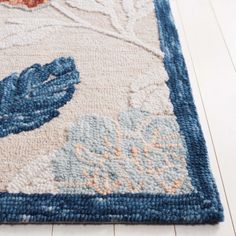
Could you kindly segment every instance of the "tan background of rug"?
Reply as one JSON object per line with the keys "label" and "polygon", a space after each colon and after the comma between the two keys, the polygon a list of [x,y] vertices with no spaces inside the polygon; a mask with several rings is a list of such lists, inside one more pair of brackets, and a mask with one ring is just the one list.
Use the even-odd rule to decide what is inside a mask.
{"label": "tan background of rug", "polygon": [[[128,106],[127,96],[129,89],[130,80],[149,70],[163,70],[159,59],[143,49],[121,40],[112,38],[90,30],[79,28],[54,27],[40,43],[24,46],[16,46],[6,49],[0,49],[0,78],[3,78],[14,72],[19,72],[35,63],[45,64],[60,56],[73,56],[80,72],[81,84],[77,85],[77,90],[70,102],[60,109],[60,116],[54,119],[37,129],[31,131],[5,137],[0,139],[0,190],[4,191],[7,184],[19,170],[40,155],[45,154],[53,150],[62,146],[66,138],[67,129],[75,119],[79,115],[95,113],[99,115],[105,115],[115,118],[119,112],[125,110]],[[70,22],[55,10],[50,7],[38,9],[33,12],[27,12],[15,9],[9,9],[0,5],[0,31],[6,19],[13,18],[33,18],[51,18]],[[158,36],[154,12],[138,22],[135,27],[138,37],[146,43],[155,47],[159,47]],[[91,14],[80,12],[81,18],[86,19],[101,27],[112,30],[109,20],[101,14]],[[119,17],[122,21],[126,20],[124,14],[120,11]]]}

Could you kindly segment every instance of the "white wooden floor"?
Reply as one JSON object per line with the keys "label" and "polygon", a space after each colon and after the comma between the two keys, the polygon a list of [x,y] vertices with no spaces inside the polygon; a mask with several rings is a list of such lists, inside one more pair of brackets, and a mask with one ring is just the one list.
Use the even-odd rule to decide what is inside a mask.
{"label": "white wooden floor", "polygon": [[85,226],[81,225],[38,225],[0,226],[0,236],[83,236],[166,236],[172,236],[176,235],[181,236],[231,236],[235,235],[236,222],[236,183],[232,180],[236,180],[236,136],[236,89],[236,0],[170,0],[173,14],[175,19],[183,49],[184,54],[189,72],[192,88],[201,122],[207,143],[211,166],[218,186],[225,211],[225,222],[215,226],[181,226],[177,225],[159,226],[143,226],[103,225],[100,226],[92,225]]}

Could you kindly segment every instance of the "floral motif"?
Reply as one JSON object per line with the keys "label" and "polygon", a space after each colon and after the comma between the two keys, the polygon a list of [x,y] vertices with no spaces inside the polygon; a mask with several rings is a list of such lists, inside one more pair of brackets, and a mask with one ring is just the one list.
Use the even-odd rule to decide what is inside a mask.
{"label": "floral motif", "polygon": [[185,158],[186,154],[183,138],[180,135],[177,123],[173,116],[162,116],[156,117],[149,113],[141,111],[137,109],[132,109],[120,114],[118,121],[112,120],[106,117],[90,116],[84,116],[71,128],[66,145],[55,153],[54,152],[53,161],[55,180],[58,184],[58,189],[63,193],[80,193],[93,194],[97,193],[106,194],[115,192],[119,193],[132,192],[167,193],[171,194],[180,193],[187,193],[193,189],[190,182],[186,168]]}
{"label": "floral motif", "polygon": [[0,0],[0,4],[2,2],[7,3],[13,6],[25,6],[29,8],[33,8],[36,7],[41,4],[44,4],[49,2],[49,0]]}
{"label": "floral motif", "polygon": [[169,96],[169,90],[165,82],[169,76],[153,72],[149,72],[134,80],[130,87],[129,102],[131,107],[135,108],[139,108],[150,113],[158,115],[173,115],[173,107],[170,101]]}
{"label": "floral motif", "polygon": [[135,4],[135,0],[121,0],[120,2],[125,14],[127,18],[126,26],[122,24],[116,9],[114,0],[103,0],[99,1],[95,0],[86,1],[80,0],[66,0],[67,5],[74,8],[78,10],[82,10],[90,13],[97,12],[107,16],[110,21],[114,31],[109,30],[105,30],[101,28],[95,26],[94,24],[84,20],[77,15],[75,15],[71,12],[66,10],[62,5],[55,2],[51,5],[56,9],[64,15],[65,15],[70,19],[79,24],[80,26],[115,38],[120,39],[133,44],[142,48],[161,58],[163,57],[163,53],[159,50],[148,45],[140,39],[137,36],[134,29],[137,21],[143,18],[154,11],[154,6],[152,1],[148,1],[138,0]]}
{"label": "floral motif", "polygon": [[[87,1],[81,0],[64,0],[60,1],[34,0],[0,0],[0,2],[6,2],[9,4],[18,6],[25,5],[31,8],[44,3],[49,2],[51,7],[62,15],[62,20],[61,27],[75,27],[88,29],[96,32],[102,34],[130,43],[143,49],[156,56],[161,59],[163,58],[163,52],[156,47],[153,47],[142,41],[135,33],[135,26],[137,21],[145,17],[149,14],[154,12],[154,6],[152,1],[148,1],[138,0],[136,3],[132,0],[122,0],[120,4],[127,18],[127,22],[124,26],[116,10],[114,0],[105,0],[99,1],[91,0]],[[23,45],[30,44],[31,38],[36,38],[33,42],[37,40],[37,37],[41,38],[47,36],[48,34],[42,35],[43,31],[39,33],[39,29],[52,28],[59,25],[55,19],[47,19],[46,22],[42,19],[38,19],[35,22],[35,16],[25,22],[24,19],[8,19],[5,23],[15,24],[15,30],[13,34],[15,37],[10,37],[8,44],[14,45],[15,38],[18,38],[19,43],[16,45]],[[93,14],[95,11],[109,18],[113,30],[109,30],[96,26],[96,22],[90,22],[82,18],[79,13],[80,10]],[[28,35],[20,34],[16,32],[21,30],[22,28],[27,30]],[[0,49],[5,47],[1,45],[1,34],[0,37]],[[65,17],[68,22],[63,20]]]}
{"label": "floral motif", "polygon": [[43,39],[52,33],[53,33],[54,27],[65,26],[66,26],[66,23],[62,21],[49,18],[32,18],[30,19],[30,23],[29,25],[29,20],[26,18],[8,18],[8,19],[5,23],[5,25],[1,26],[0,43],[0,49],[4,49],[9,48],[15,46],[24,46],[38,43]]}
{"label": "floral motif", "polygon": [[18,75],[14,73],[0,81],[0,137],[6,136],[12,133],[16,134],[25,131],[31,130],[39,127],[59,115],[59,111],[57,109],[61,107],[71,100],[72,97],[75,90],[74,84],[79,83],[79,73],[76,68],[73,58],[62,58],[57,59],[50,63],[42,66],[39,64],[35,64],[24,70]]}

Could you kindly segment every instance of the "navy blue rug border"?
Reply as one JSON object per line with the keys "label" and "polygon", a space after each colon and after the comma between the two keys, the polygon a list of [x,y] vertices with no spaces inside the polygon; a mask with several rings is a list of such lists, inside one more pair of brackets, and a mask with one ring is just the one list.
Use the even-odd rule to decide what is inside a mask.
{"label": "navy blue rug border", "polygon": [[170,78],[168,82],[171,100],[174,106],[174,110],[181,132],[185,138],[188,151],[188,157],[187,162],[188,170],[197,193],[187,194],[175,196],[163,194],[154,195],[152,194],[121,194],[99,195],[49,194],[33,194],[29,195],[20,193],[18,194],[0,193],[0,223],[117,223],[139,223],[154,224],[158,223],[173,224],[189,224],[216,223],[223,220],[223,210],[215,183],[209,168],[208,157],[205,142],[194,103],[191,90],[187,71],[177,33],[171,13],[169,2],[168,0],[154,0],[158,23],[160,37],[161,47],[165,55],[164,61],[165,67]]}

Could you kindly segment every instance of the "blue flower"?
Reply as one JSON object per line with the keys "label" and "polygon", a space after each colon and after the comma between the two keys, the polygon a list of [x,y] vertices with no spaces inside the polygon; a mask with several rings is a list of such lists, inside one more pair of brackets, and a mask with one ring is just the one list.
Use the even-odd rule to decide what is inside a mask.
{"label": "blue flower", "polygon": [[69,135],[69,142],[73,145],[80,144],[85,147],[86,147],[89,152],[104,155],[102,154],[109,153],[114,154],[115,148],[118,141],[118,133],[116,123],[112,120],[108,118],[104,117],[92,116],[84,116],[77,124],[73,126]]}
{"label": "blue flower", "polygon": [[158,116],[136,109],[130,109],[119,114],[117,121],[105,116],[87,115],[80,118],[70,129],[67,143],[60,149],[56,151],[53,157],[53,166],[55,177],[61,193],[76,193],[93,194],[98,193],[105,194],[118,192],[122,193],[129,192],[141,192],[143,191],[151,193],[157,192],[162,193],[187,193],[192,190],[191,182],[187,174],[185,158],[186,154],[184,141],[179,133],[179,129],[175,118],[171,116]]}

